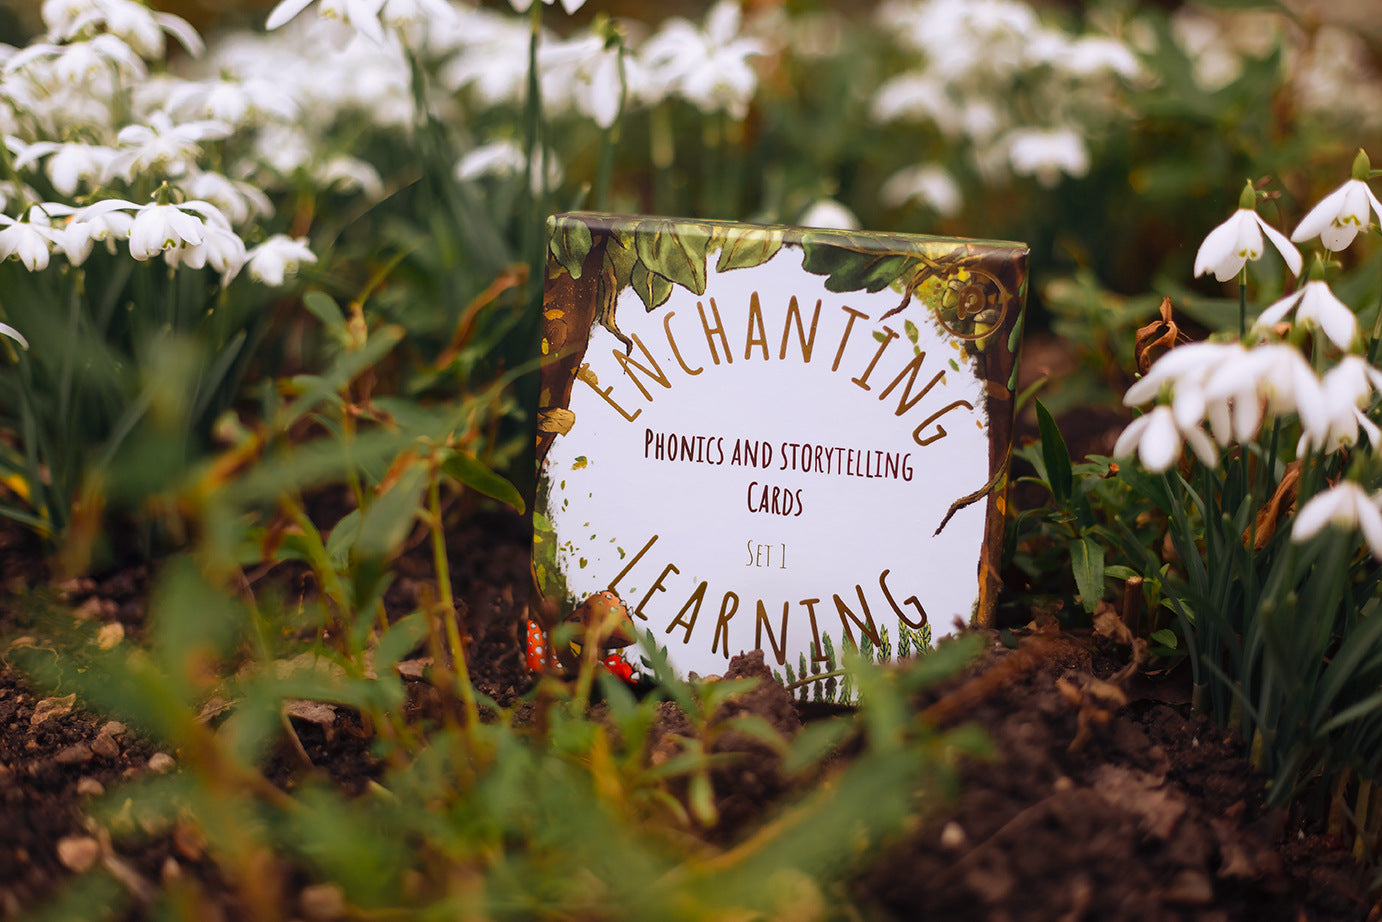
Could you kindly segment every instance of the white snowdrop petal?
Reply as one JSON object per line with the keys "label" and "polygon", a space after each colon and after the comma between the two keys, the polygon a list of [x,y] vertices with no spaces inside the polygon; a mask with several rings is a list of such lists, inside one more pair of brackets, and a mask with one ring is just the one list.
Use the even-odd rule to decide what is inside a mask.
{"label": "white snowdrop petal", "polygon": [[1116,458],[1127,458],[1135,454],[1143,431],[1149,425],[1151,418],[1150,414],[1144,414],[1131,422],[1120,435],[1115,444],[1112,455]]}
{"label": "white snowdrop petal", "polygon": [[1325,526],[1334,522],[1342,503],[1347,503],[1346,490],[1358,489],[1356,485],[1348,481],[1313,497],[1297,512],[1291,534],[1292,540],[1299,543],[1309,540],[1319,533]]}
{"label": "white snowdrop petal", "polygon": [[1268,224],[1254,212],[1251,213],[1257,224],[1279,251],[1293,275],[1299,275],[1303,267],[1303,259],[1296,247],[1280,232]]}
{"label": "white snowdrop petal", "polygon": [[1291,239],[1297,242],[1303,242],[1320,235],[1326,228],[1330,227],[1341,206],[1346,190],[1341,186],[1316,204],[1301,221],[1292,235]]}
{"label": "white snowdrop petal", "polygon": [[1147,469],[1154,473],[1163,473],[1174,464],[1180,453],[1181,437],[1168,407],[1158,407],[1150,414],[1151,418],[1139,444],[1139,456]]}

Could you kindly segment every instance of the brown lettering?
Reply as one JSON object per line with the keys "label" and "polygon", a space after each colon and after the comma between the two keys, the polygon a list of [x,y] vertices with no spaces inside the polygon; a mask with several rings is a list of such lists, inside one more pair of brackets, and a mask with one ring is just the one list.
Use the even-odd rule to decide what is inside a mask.
{"label": "brown lettering", "polygon": [[724,640],[724,647],[723,654],[726,659],[730,657],[729,648],[728,625],[730,620],[737,611],[739,598],[733,591],[724,593],[712,641],[712,655],[718,649],[722,635]]}
{"label": "brown lettering", "polygon": [[818,298],[813,314],[809,337],[804,333],[803,322],[797,298],[792,295],[788,305],[780,350],[780,360],[785,360],[792,321],[795,317],[798,338],[804,363],[810,363],[822,302]]}

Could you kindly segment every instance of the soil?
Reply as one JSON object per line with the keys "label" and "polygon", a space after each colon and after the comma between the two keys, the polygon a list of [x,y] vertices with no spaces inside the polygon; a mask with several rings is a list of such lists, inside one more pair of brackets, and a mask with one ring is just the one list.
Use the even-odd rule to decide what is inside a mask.
{"label": "soil", "polygon": [[[1265,808],[1265,783],[1241,759],[1242,747],[1230,734],[1188,714],[1187,697],[1175,676],[1153,683],[1133,668],[1127,637],[1066,633],[1049,625],[1018,630],[1015,651],[994,632],[987,657],[962,678],[916,704],[941,727],[971,720],[986,729],[998,751],[994,760],[967,764],[959,800],[880,854],[861,872],[853,887],[855,899],[882,918],[967,920],[1365,920],[1382,915],[1346,845],[1303,816]],[[194,875],[206,892],[226,894],[225,919],[240,917],[215,867],[190,825],[131,844],[112,839],[82,812],[87,800],[109,787],[149,773],[178,771],[177,753],[162,752],[151,742],[59,696],[43,696],[0,657],[0,917],[17,918],[61,892],[76,874],[98,862],[129,890],[143,897],[181,875]],[[529,580],[526,525],[516,516],[468,517],[449,531],[448,547],[459,611],[473,639],[471,671],[481,691],[503,705],[518,701],[530,685],[521,650]],[[771,747],[744,734],[723,733],[716,750],[742,753],[712,775],[720,821],[709,837],[719,844],[739,840],[793,791]],[[342,708],[295,712],[291,720],[308,758],[349,794],[359,793],[380,771],[358,717]],[[70,581],[56,587],[67,605],[133,644],[140,635],[151,568],[136,562],[98,578]],[[38,545],[18,528],[0,525],[0,655],[27,627],[18,599],[49,581]],[[773,682],[759,652],[734,658],[726,677],[759,677],[759,686],[728,701],[714,720],[755,713],[789,738],[816,715]],[[393,617],[408,612],[433,589],[430,559],[419,545],[399,560],[386,603]],[[686,719],[666,703],[654,728],[651,760],[674,750],[673,738]],[[295,786],[302,762],[285,747],[268,768],[269,779],[285,789]],[[438,695],[418,670],[410,685],[410,709],[422,714],[437,706]],[[313,593],[308,574],[286,566],[254,577]]]}

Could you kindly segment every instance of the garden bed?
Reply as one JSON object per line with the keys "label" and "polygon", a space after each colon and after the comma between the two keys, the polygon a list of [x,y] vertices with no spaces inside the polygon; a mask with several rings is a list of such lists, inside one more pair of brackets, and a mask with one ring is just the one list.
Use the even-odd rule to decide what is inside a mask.
{"label": "garden bed", "polygon": [[[819,907],[830,918],[848,902],[879,918],[1015,919],[1364,919],[1376,914],[1346,843],[1326,835],[1317,819],[1264,807],[1264,781],[1249,770],[1232,735],[1188,713],[1188,690],[1178,676],[1150,678],[1128,667],[1130,649],[1107,636],[1060,632],[1053,624],[1019,631],[1015,652],[993,637],[982,662],[916,704],[943,725],[975,721],[993,741],[996,758],[966,763],[958,801],[926,811],[901,838],[866,854],[848,884]],[[0,911],[13,918],[62,894],[79,872],[98,864],[128,892],[131,918],[143,918],[156,894],[192,878],[229,918],[246,917],[207,842],[190,820],[152,836],[113,832],[89,817],[91,799],[153,774],[185,772],[183,756],[100,716],[98,702],[80,702],[34,687],[8,665],[0,675]],[[516,516],[470,519],[450,531],[453,577],[471,622],[476,686],[503,705],[518,704],[529,686],[517,645],[526,604],[526,535]],[[265,774],[288,791],[325,779],[348,796],[359,796],[383,771],[357,714],[343,707],[295,710],[291,719],[303,752],[281,745]],[[721,749],[742,754],[713,774],[721,825],[702,833],[719,847],[745,840],[801,792],[780,775],[773,751],[752,740],[728,738]],[[127,645],[139,637],[149,573],[143,565],[63,586],[65,601],[86,618],[120,626]],[[0,545],[9,590],[0,608],[7,650],[31,629],[24,612],[47,574],[33,543],[7,528]],[[284,917],[347,918],[338,886],[312,881],[291,857],[275,855]],[[735,700],[737,712],[757,713],[787,736],[801,725],[786,691],[766,685]],[[402,557],[388,607],[404,613],[431,575],[425,561]],[[409,712],[418,720],[445,704],[438,691],[420,679],[409,682]],[[653,733],[652,753],[686,721],[666,703]],[[735,660],[731,676],[769,675],[752,655]],[[802,703],[800,717],[809,723],[822,717],[820,707]],[[848,760],[858,741],[845,743],[835,761]],[[621,907],[607,906],[599,915],[618,918]],[[287,582],[310,591],[300,573]]]}

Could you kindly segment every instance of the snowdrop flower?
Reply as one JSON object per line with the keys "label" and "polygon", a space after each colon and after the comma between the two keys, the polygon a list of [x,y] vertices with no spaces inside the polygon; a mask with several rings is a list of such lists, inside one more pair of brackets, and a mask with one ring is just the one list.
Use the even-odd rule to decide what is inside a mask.
{"label": "snowdrop flower", "polygon": [[1297,512],[1291,535],[1293,542],[1303,543],[1314,537],[1326,526],[1360,530],[1373,556],[1382,559],[1382,509],[1376,496],[1371,496],[1359,485],[1350,481],[1345,481],[1314,496]]}
{"label": "snowdrop flower", "polygon": [[821,198],[811,203],[798,219],[798,225],[804,227],[856,230],[860,227],[859,221],[852,211],[837,201],[827,198]]}
{"label": "snowdrop flower", "polygon": [[[561,5],[567,14],[572,14],[579,10],[587,0],[561,0]],[[527,12],[532,5],[533,0],[509,0],[515,11],[521,14]],[[541,0],[547,6],[553,5],[554,0]]]}
{"label": "snowdrop flower", "polygon": [[1024,128],[1007,135],[1008,157],[1015,175],[1035,176],[1043,187],[1052,188],[1060,182],[1062,173],[1074,177],[1085,176],[1090,166],[1088,150],[1082,137],[1070,128],[1048,130]]}
{"label": "snowdrop flower", "polygon": [[890,207],[899,207],[914,200],[931,209],[943,217],[951,217],[958,213],[962,203],[962,194],[959,187],[949,173],[938,165],[919,165],[906,168],[896,173],[885,182],[880,190],[880,200]]}
{"label": "snowdrop flower", "polygon": [[53,42],[67,41],[98,25],[120,38],[147,60],[162,59],[165,49],[165,33],[174,37],[193,57],[205,50],[200,36],[186,20],[174,15],[155,11],[134,0],[44,0],[41,16],[48,27],[48,39]]}
{"label": "snowdrop flower", "polygon": [[1325,375],[1321,383],[1324,398],[1321,417],[1301,418],[1302,434],[1297,447],[1297,455],[1304,454],[1307,449],[1331,451],[1350,446],[1357,442],[1360,428],[1367,435],[1373,448],[1382,447],[1382,431],[1359,409],[1370,404],[1374,392],[1382,389],[1382,374],[1359,356],[1348,356]]}
{"label": "snowdrop flower", "polygon": [[1121,434],[1114,447],[1114,456],[1126,458],[1136,453],[1147,470],[1154,473],[1162,473],[1170,469],[1180,457],[1182,442],[1188,442],[1196,455],[1206,466],[1217,466],[1218,455],[1213,442],[1205,432],[1197,426],[1182,428],[1178,424],[1170,406],[1161,405],[1133,421]]}
{"label": "snowdrop flower", "polygon": [[1366,153],[1360,150],[1353,164],[1352,178],[1322,200],[1302,219],[1291,239],[1297,242],[1303,242],[1318,236],[1326,250],[1339,251],[1348,247],[1358,233],[1368,227],[1374,214],[1382,221],[1382,205],[1366,183],[1371,167]]}
{"label": "snowdrop flower", "polygon": [[445,0],[385,0],[381,13],[381,20],[387,25],[396,29],[406,29],[425,24],[430,29],[433,24],[442,25],[449,25],[460,19],[456,10]]}
{"label": "snowdrop flower", "polygon": [[[459,181],[474,181],[486,176],[509,177],[521,175],[525,169],[524,152],[516,142],[506,139],[482,145],[466,153],[457,163],[454,172]],[[563,170],[554,153],[549,150],[543,160],[546,170],[546,186],[550,188],[560,185],[563,177]],[[536,173],[533,177],[534,192],[539,191],[542,181]]]}
{"label": "snowdrop flower", "polygon": [[[586,5],[586,0],[561,0],[561,9],[567,11],[568,15]],[[514,12],[528,12],[528,7],[532,7],[532,0],[509,0],[509,4],[513,4]],[[550,7],[554,0],[542,0],[545,5]]]}
{"label": "snowdrop flower", "polygon": [[[111,34],[101,34],[89,40],[60,45],[48,43],[33,43],[10,58],[4,67],[7,74],[19,71],[38,61],[47,61],[54,75],[62,82],[71,85],[83,85],[98,80],[108,81],[113,72],[132,80],[142,79],[147,73],[144,62],[134,50],[120,38]],[[113,88],[107,83],[103,83],[106,89]]]}
{"label": "snowdrop flower", "polygon": [[228,284],[237,275],[247,259],[246,247],[225,218],[213,209],[206,213],[201,242],[190,245],[165,247],[163,251],[165,262],[175,268],[183,264],[197,270],[209,265],[222,276],[222,285]]}
{"label": "snowdrop flower", "polygon": [[1050,63],[1071,74],[1082,77],[1088,77],[1103,72],[1111,72],[1126,79],[1138,77],[1143,69],[1132,51],[1123,43],[1108,36],[1085,36],[1065,43],[1062,54]]}
{"label": "snowdrop flower", "polygon": [[767,52],[764,43],[753,39],[740,37],[741,11],[737,0],[721,0],[707,13],[704,30],[681,18],[670,19],[642,48],[641,57],[652,93],[677,93],[707,114],[724,110],[736,121],[746,117],[749,102],[757,88],[757,76],[747,59]]}
{"label": "snowdrop flower", "polygon": [[[480,10],[468,16],[466,34],[458,41],[458,51],[442,68],[439,76],[443,85],[452,90],[472,89],[484,105],[520,104],[526,91],[528,49],[531,38],[530,30],[521,21]],[[544,31],[540,36],[540,50],[548,45],[552,38]]]}
{"label": "snowdrop flower", "polygon": [[[336,39],[341,48],[349,41],[351,29],[382,45],[385,41],[379,16],[385,0],[319,0],[318,12],[321,19],[346,27],[337,30]],[[317,0],[281,0],[270,13],[265,24],[266,30],[273,31],[293,19]]]}
{"label": "snowdrop flower", "polygon": [[341,155],[330,159],[313,169],[310,176],[322,190],[333,190],[345,192],[360,192],[370,199],[381,199],[384,195],[383,181],[373,166],[366,162],[357,158]]}
{"label": "snowdrop flower", "polygon": [[251,278],[274,287],[283,286],[286,277],[295,274],[302,263],[317,263],[317,258],[310,249],[305,237],[293,238],[277,233],[248,252],[248,270]]}
{"label": "snowdrop flower", "polygon": [[166,111],[157,111],[152,114],[148,125],[128,125],[120,131],[116,138],[121,148],[110,164],[111,170],[130,181],[137,172],[158,169],[171,176],[183,175],[200,155],[199,141],[226,138],[233,132],[231,126],[223,122],[211,120],[193,121],[175,125]]}
{"label": "snowdrop flower", "polygon": [[14,168],[23,170],[44,157],[48,158],[45,171],[56,190],[65,196],[72,196],[83,182],[89,187],[101,186],[109,177],[111,164],[117,155],[117,150],[106,146],[73,142],[60,143],[42,141],[26,145],[15,151]]}
{"label": "snowdrop flower", "polygon": [[116,211],[134,211],[129,231],[129,250],[134,259],[143,261],[171,249],[200,246],[205,239],[207,223],[215,222],[229,228],[229,222],[215,206],[205,201],[193,200],[178,204],[150,203],[142,206],[125,200],[111,199],[98,202],[76,212],[72,219],[78,223],[89,223],[94,219]]}
{"label": "snowdrop flower", "polygon": [[72,265],[82,265],[90,253],[96,241],[104,242],[107,251],[113,254],[116,250],[115,240],[128,239],[135,217],[123,211],[111,210],[95,215],[86,215],[75,211],[64,229],[67,239],[66,253]]}
{"label": "snowdrop flower", "polygon": [[198,172],[182,184],[189,195],[195,199],[206,201],[214,205],[235,225],[242,225],[255,217],[270,216],[274,213],[273,203],[265,193],[252,184],[233,180],[221,174],[212,172]]}
{"label": "snowdrop flower", "polygon": [[620,52],[615,48],[607,48],[605,40],[598,35],[592,33],[563,42],[545,42],[539,49],[539,61],[544,105],[557,116],[572,108],[593,119],[599,127],[607,129],[613,125],[620,112],[624,90],[620,72]]}
{"label": "snowdrop flower", "polygon": [[1282,321],[1294,309],[1296,321],[1311,329],[1320,330],[1340,350],[1348,352],[1357,336],[1357,320],[1352,311],[1334,295],[1324,280],[1314,280],[1307,283],[1302,289],[1283,298],[1266,308],[1254,323],[1253,332],[1260,333]]}
{"label": "snowdrop flower", "polygon": [[[1125,394],[1124,404],[1128,406],[1144,405],[1169,395],[1173,423],[1179,432],[1197,431],[1206,420],[1215,439],[1221,447],[1226,447],[1234,437],[1231,401],[1221,397],[1211,402],[1206,393],[1206,386],[1218,370],[1243,356],[1246,351],[1239,343],[1198,342],[1178,347],[1162,355],[1144,376],[1132,385]],[[1260,402],[1254,395],[1250,401],[1256,413]],[[1189,437],[1198,441],[1198,436]]]}
{"label": "snowdrop flower", "polygon": [[1302,268],[1302,257],[1287,238],[1264,221],[1255,211],[1256,193],[1249,181],[1240,196],[1240,208],[1227,220],[1212,230],[1202,243],[1197,253],[1194,269],[1196,277],[1212,272],[1219,281],[1227,281],[1241,273],[1247,261],[1259,259],[1264,251],[1263,234],[1275,246],[1294,275],[1298,275]]}
{"label": "snowdrop flower", "polygon": [[66,241],[62,230],[51,226],[50,218],[41,206],[36,205],[30,208],[24,220],[17,220],[7,215],[0,214],[0,224],[4,229],[0,231],[0,259],[16,258],[31,272],[47,269],[53,247],[63,247]]}
{"label": "snowdrop flower", "polygon": [[[1265,413],[1278,417],[1294,412],[1304,421],[1325,417],[1325,398],[1320,381],[1300,352],[1290,345],[1275,343],[1255,346],[1222,363],[1204,384],[1204,394],[1211,425],[1217,433],[1226,421],[1230,423],[1232,437],[1241,441],[1251,439],[1257,432]],[[1230,408],[1231,421],[1224,416]]]}
{"label": "snowdrop flower", "polygon": [[203,81],[180,81],[165,97],[164,104],[168,111],[212,120],[230,125],[241,125],[266,117],[291,122],[299,117],[299,104],[284,83],[262,78],[222,79]]}
{"label": "snowdrop flower", "polygon": [[30,347],[25,337],[17,330],[8,324],[0,322],[0,335],[6,336],[20,344],[26,350]]}

